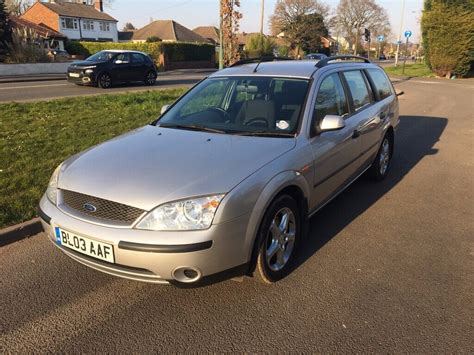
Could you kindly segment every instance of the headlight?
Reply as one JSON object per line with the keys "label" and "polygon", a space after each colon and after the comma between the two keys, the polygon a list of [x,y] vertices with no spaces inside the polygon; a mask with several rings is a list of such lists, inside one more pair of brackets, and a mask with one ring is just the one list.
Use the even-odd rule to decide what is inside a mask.
{"label": "headlight", "polygon": [[52,175],[49,182],[46,193],[46,195],[49,201],[55,205],[57,205],[57,199],[58,185],[59,173],[61,166],[60,164],[55,170]]}
{"label": "headlight", "polygon": [[91,74],[95,71],[92,69],[86,69],[85,72],[87,74]]}
{"label": "headlight", "polygon": [[216,211],[224,195],[215,195],[167,203],[159,206],[145,216],[138,224],[136,228],[140,229],[168,231],[175,230],[199,230],[208,229],[211,225]]}

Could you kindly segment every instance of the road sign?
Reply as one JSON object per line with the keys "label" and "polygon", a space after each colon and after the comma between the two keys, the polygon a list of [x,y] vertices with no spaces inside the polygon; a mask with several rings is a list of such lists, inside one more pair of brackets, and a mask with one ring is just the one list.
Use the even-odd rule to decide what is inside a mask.
{"label": "road sign", "polygon": [[408,30],[406,31],[405,31],[404,35],[407,39],[408,38],[412,36],[412,31]]}
{"label": "road sign", "polygon": [[383,36],[385,35],[379,35],[378,37],[378,41],[381,42],[383,42],[385,37]]}

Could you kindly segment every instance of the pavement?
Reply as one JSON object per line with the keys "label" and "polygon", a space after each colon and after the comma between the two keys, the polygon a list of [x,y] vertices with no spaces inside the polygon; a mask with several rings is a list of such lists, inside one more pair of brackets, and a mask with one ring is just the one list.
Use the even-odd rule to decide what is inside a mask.
{"label": "pavement", "polygon": [[178,70],[160,73],[155,86],[147,86],[142,83],[134,83],[126,85],[118,85],[110,89],[106,90],[95,87],[85,86],[80,86],[67,82],[65,75],[51,75],[19,77],[4,77],[0,78],[0,102],[26,102],[48,100],[67,97],[82,96],[88,96],[152,90],[158,90],[167,88],[186,87],[191,86],[214,71],[214,69],[193,69],[189,70]]}
{"label": "pavement", "polygon": [[474,285],[474,189],[473,108],[474,86],[469,82],[404,80],[395,85],[406,94],[400,97],[401,121],[397,135],[395,156],[389,177],[379,184],[362,177],[310,220],[310,238],[305,242],[296,270],[275,285],[262,285],[246,277],[243,282],[225,281],[201,288],[187,289],[122,280],[87,268],[66,257],[41,234],[0,248],[0,353],[53,352],[69,353],[86,352],[278,352],[347,353],[473,353]]}

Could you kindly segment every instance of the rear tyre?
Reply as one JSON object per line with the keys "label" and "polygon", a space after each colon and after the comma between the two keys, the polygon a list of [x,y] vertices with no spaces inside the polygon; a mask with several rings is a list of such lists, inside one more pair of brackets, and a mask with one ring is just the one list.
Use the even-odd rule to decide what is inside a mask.
{"label": "rear tyre", "polygon": [[377,181],[382,181],[387,176],[391,163],[393,152],[393,136],[390,134],[386,134],[382,141],[382,143],[377,154],[373,163],[369,171],[370,176]]}
{"label": "rear tyre", "polygon": [[112,87],[112,79],[110,75],[106,73],[102,73],[98,78],[98,86],[103,89],[108,89]]}
{"label": "rear tyre", "polygon": [[145,84],[149,86],[151,86],[155,85],[157,76],[155,72],[153,71],[149,71],[146,76],[145,80]]}
{"label": "rear tyre", "polygon": [[259,247],[254,277],[258,280],[265,283],[273,283],[285,277],[292,269],[301,237],[301,217],[297,202],[290,195],[282,195],[277,198],[269,207],[262,221],[259,231],[258,239],[259,243]]}

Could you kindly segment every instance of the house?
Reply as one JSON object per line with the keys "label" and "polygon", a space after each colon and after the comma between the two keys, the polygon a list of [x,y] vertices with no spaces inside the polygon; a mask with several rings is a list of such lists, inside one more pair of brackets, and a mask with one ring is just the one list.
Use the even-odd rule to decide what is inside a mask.
{"label": "house", "polygon": [[66,39],[65,35],[50,28],[45,25],[41,24],[36,24],[25,19],[16,16],[10,15],[9,18],[9,23],[11,26],[13,31],[21,31],[29,34],[34,32],[35,36],[35,39],[40,43],[36,43],[42,48],[49,49],[57,49],[64,50],[64,42]]}
{"label": "house", "polygon": [[219,29],[213,26],[201,26],[194,29],[193,30],[195,33],[206,39],[210,42],[217,45],[220,41],[219,34]]}
{"label": "house", "polygon": [[43,25],[65,35],[72,40],[97,41],[109,41],[118,42],[117,20],[103,12],[103,0],[96,0],[93,5],[82,3],[63,2],[61,3],[36,1],[20,18],[39,25]]}
{"label": "house", "polygon": [[156,37],[165,42],[188,42],[209,43],[209,41],[198,34],[183,26],[173,20],[157,20],[147,25],[140,29],[133,32],[132,39],[133,42],[145,42],[149,38]]}

